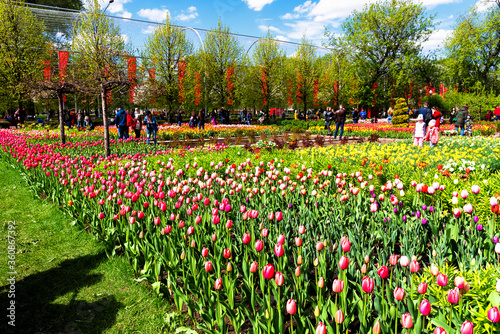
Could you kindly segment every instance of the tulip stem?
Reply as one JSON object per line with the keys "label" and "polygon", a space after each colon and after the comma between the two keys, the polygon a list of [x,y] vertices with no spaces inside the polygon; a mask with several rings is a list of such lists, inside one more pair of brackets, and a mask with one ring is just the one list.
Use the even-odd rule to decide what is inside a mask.
{"label": "tulip stem", "polygon": [[363,327],[365,327],[366,323],[366,314],[367,304],[367,300],[368,294],[365,294],[364,300],[364,304],[363,321]]}
{"label": "tulip stem", "polygon": [[398,312],[398,302],[396,302],[396,306],[395,319],[395,327],[394,334],[397,334],[397,328]]}
{"label": "tulip stem", "polygon": [[453,304],[451,304],[450,307],[450,322],[449,333],[452,333],[452,320],[453,308]]}
{"label": "tulip stem", "polygon": [[293,334],[293,316],[294,315],[290,314],[291,320],[291,334]]}

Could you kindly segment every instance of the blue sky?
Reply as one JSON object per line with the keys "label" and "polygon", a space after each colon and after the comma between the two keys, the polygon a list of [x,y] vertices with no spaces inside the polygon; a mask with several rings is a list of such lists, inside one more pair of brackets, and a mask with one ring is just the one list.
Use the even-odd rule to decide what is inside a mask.
{"label": "blue sky", "polygon": [[[163,21],[168,12],[175,23],[179,25],[207,29],[215,27],[219,16],[225,24],[230,26],[231,31],[236,33],[255,36],[263,36],[269,27],[277,40],[298,42],[304,35],[316,45],[320,45],[325,41],[324,32],[325,27],[337,33],[341,33],[340,26],[353,10],[361,10],[368,1],[364,0],[262,0],[189,0],[179,1],[137,0],[115,0],[108,8],[108,13],[115,16],[159,22]],[[437,29],[428,42],[424,43],[424,49],[429,50],[438,49],[442,42],[453,28],[457,18],[468,10],[473,5],[479,6],[483,10],[494,3],[487,0],[420,0],[431,14],[436,14]],[[152,25],[122,22],[122,32],[138,49],[143,44],[146,37],[155,29]],[[242,38],[242,44],[250,45],[253,40]],[[108,0],[99,0],[103,7],[107,5]],[[192,39],[196,39],[193,33]]]}

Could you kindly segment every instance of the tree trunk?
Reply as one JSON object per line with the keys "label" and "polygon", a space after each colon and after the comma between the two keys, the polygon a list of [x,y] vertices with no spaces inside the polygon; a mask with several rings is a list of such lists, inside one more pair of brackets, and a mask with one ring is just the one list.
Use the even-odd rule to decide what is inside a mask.
{"label": "tree trunk", "polygon": [[106,95],[107,91],[104,86],[101,85],[101,90],[102,112],[103,121],[104,133],[104,142],[105,156],[107,159],[110,155],[110,149],[109,132],[109,128],[107,114],[107,104]]}
{"label": "tree trunk", "polygon": [[58,90],[57,93],[58,102],[59,116],[60,137],[61,144],[65,144],[65,133],[64,126],[63,107],[63,95],[62,91]]}

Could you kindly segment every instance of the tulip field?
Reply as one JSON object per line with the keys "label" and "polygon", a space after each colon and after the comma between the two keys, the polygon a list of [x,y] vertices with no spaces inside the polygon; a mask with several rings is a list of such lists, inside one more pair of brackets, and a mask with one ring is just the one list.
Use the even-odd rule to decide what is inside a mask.
{"label": "tulip field", "polygon": [[69,143],[61,146],[56,138],[39,131],[0,130],[1,157],[22,172],[34,190],[60,205],[74,220],[75,224],[95,235],[105,245],[109,256],[126,256],[140,280],[146,280],[157,293],[191,318],[193,328],[205,333],[439,333],[500,333],[500,161],[500,140],[488,137],[444,138],[434,149],[414,147],[408,140],[389,144],[367,143],[295,150],[262,150],[259,154],[224,145],[156,151],[142,141],[112,142],[112,157],[103,158],[103,142],[85,133],[73,135]]}

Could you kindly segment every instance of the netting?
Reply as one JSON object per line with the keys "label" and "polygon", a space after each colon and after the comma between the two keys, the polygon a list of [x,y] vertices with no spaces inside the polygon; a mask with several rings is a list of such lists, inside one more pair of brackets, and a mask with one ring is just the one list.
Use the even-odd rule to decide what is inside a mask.
{"label": "netting", "polygon": [[[29,5],[31,12],[44,22],[48,32],[57,42],[57,48],[70,51],[70,46],[72,27],[79,17],[83,12],[63,9],[47,6],[33,5]],[[131,44],[135,56],[140,58],[147,38],[161,23],[147,21],[143,20],[131,19],[113,16],[108,16],[113,19],[120,28],[121,32],[124,37],[126,42]],[[187,36],[193,44],[195,48],[200,48],[208,30],[181,26],[186,32]],[[233,34],[245,51],[251,54],[260,37],[237,34]],[[283,41],[278,41],[286,55],[291,56],[297,49],[298,43]],[[317,56],[322,56],[332,51],[324,47],[320,46],[314,46]]]}

